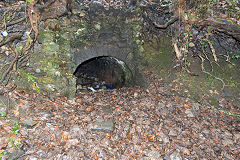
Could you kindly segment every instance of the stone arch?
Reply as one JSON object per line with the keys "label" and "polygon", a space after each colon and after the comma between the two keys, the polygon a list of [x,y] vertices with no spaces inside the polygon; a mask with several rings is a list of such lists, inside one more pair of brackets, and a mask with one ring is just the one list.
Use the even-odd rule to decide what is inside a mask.
{"label": "stone arch", "polygon": [[75,53],[74,51],[73,61],[75,65],[74,70],[75,71],[79,65],[86,61],[95,57],[98,57],[107,56],[116,58],[126,63],[126,65],[129,65],[129,61],[127,60],[128,54],[125,50],[124,48],[116,47],[117,46],[102,45],[98,45],[96,46],[89,46],[81,48],[76,49]]}

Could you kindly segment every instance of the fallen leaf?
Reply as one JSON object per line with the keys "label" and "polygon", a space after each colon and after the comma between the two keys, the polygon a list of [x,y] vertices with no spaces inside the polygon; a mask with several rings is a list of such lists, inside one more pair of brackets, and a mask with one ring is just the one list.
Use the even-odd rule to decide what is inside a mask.
{"label": "fallen leaf", "polygon": [[190,105],[186,104],[184,104],[184,107],[188,108],[192,107]]}
{"label": "fallen leaf", "polygon": [[123,104],[123,101],[119,101],[118,105],[119,103],[119,105]]}
{"label": "fallen leaf", "polygon": [[190,155],[190,153],[189,149],[185,148],[183,150],[183,154]]}
{"label": "fallen leaf", "polygon": [[89,107],[85,110],[88,112],[92,111],[91,110],[91,108]]}

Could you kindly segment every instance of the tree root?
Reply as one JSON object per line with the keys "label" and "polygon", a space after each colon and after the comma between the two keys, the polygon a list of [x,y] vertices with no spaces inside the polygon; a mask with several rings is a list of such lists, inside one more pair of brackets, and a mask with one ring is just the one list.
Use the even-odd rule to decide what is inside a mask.
{"label": "tree root", "polygon": [[19,19],[18,20],[12,21],[6,24],[6,27],[8,27],[15,24],[19,23],[25,20],[27,18],[25,17]]}
{"label": "tree root", "polygon": [[217,32],[222,32],[230,36],[231,36],[237,40],[240,41],[240,26],[237,25],[228,21],[223,19],[218,19],[208,18],[204,20],[197,24],[195,25],[202,27],[200,28],[207,26],[212,26],[214,30],[219,31]]}
{"label": "tree root", "polygon": [[170,25],[177,21],[178,19],[179,18],[175,17],[163,25],[158,24],[155,22],[152,23],[156,26],[156,27],[161,29],[165,29]]}
{"label": "tree root", "polygon": [[14,64],[17,62],[19,54],[16,50],[15,52],[15,57],[12,61],[10,65],[7,69],[2,75],[0,82],[0,85],[2,85],[2,84],[5,79],[5,78],[9,72],[13,69]]}
{"label": "tree root", "polygon": [[6,44],[15,40],[16,39],[20,39],[23,35],[23,33],[18,33],[14,34],[5,41],[4,41],[0,43],[0,47]]}

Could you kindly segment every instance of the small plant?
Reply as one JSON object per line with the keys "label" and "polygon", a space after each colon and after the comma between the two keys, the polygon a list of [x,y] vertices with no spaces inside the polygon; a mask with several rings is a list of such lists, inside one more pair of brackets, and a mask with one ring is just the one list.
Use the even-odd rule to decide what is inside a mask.
{"label": "small plant", "polygon": [[232,59],[239,59],[240,57],[240,55],[235,55],[235,53],[232,57]]}
{"label": "small plant", "polygon": [[211,9],[213,6],[217,1],[218,0],[208,0],[208,3],[210,7]]}
{"label": "small plant", "polygon": [[229,86],[232,87],[238,87],[239,83],[238,85],[238,82],[231,80],[229,80],[228,83]]}
{"label": "small plant", "polygon": [[6,113],[2,111],[0,111],[0,114],[2,117],[6,116]]}
{"label": "small plant", "polygon": [[207,48],[207,45],[205,41],[202,41],[201,44],[204,48]]}
{"label": "small plant", "polygon": [[0,160],[3,160],[2,156],[8,154],[8,151],[7,150],[3,151],[0,150]]}
{"label": "small plant", "polygon": [[190,65],[190,61],[187,56],[186,58],[185,56],[185,66],[189,67]]}
{"label": "small plant", "polygon": [[21,142],[17,140],[12,137],[10,137],[8,142],[11,143],[9,142],[13,142],[13,143],[16,147],[22,144],[21,143]]}
{"label": "small plant", "polygon": [[186,39],[185,45],[188,46],[189,46],[189,42],[192,36],[191,32],[190,34],[186,33],[184,33],[185,41]]}
{"label": "small plant", "polygon": [[[14,147],[17,147],[22,144],[20,140],[13,137],[11,137],[8,139],[8,143],[11,143],[15,145],[12,146],[11,144],[12,148]],[[16,122],[12,128],[12,132],[10,134],[18,135],[19,134],[19,130],[20,126],[18,122]],[[6,149],[0,149],[0,160],[3,160],[4,156],[8,154],[10,152]]]}
{"label": "small plant", "polygon": [[34,73],[28,73],[26,74],[28,82],[31,82],[33,87],[33,90],[36,90],[38,94],[39,92],[40,94],[40,89],[37,84],[36,80],[37,78],[32,74]]}
{"label": "small plant", "polygon": [[16,122],[14,127],[13,128],[13,134],[17,135],[19,132],[19,124],[20,123]]}

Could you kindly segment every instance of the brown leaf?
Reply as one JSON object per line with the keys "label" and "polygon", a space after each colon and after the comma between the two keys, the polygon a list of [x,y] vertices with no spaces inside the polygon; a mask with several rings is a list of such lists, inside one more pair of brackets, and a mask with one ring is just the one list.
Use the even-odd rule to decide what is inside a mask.
{"label": "brown leaf", "polygon": [[184,107],[188,108],[192,107],[190,105],[186,104],[184,104]]}

